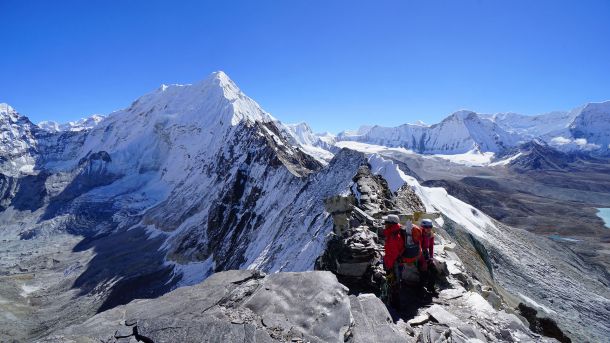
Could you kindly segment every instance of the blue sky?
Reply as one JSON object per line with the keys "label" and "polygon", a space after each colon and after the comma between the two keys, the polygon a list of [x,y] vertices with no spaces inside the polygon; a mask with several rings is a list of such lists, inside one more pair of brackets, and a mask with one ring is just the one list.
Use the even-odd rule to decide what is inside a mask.
{"label": "blue sky", "polygon": [[95,113],[105,114],[128,106],[133,100],[165,83],[192,83],[217,70],[224,70],[246,93],[279,119],[286,122],[306,121],[317,131],[338,131],[370,123],[391,126],[419,120],[434,124],[455,110],[466,108],[485,113],[510,111],[531,114],[572,108],[591,101],[610,100],[610,1],[486,1],[482,0],[440,1],[127,1],[32,1],[0,0],[0,102],[7,102],[37,123],[42,120],[68,121]]}

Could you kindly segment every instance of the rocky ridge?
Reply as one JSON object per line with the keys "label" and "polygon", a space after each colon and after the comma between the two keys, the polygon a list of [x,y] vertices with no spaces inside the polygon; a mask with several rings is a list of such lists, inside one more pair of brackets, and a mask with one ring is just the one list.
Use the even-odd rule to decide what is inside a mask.
{"label": "rocky ridge", "polygon": [[[437,298],[427,294],[422,295],[417,288],[402,290],[400,308],[389,308],[399,326],[411,336],[409,341],[435,342],[442,338],[459,342],[477,339],[484,342],[533,340],[542,341],[553,340],[539,336],[543,333],[566,342],[570,341],[557,326],[553,319],[543,318],[556,330],[551,334],[532,325],[537,333],[530,331],[527,320],[519,315],[519,311],[512,299],[504,300],[503,295],[508,293],[494,279],[492,272],[481,258],[485,252],[485,247],[475,240],[461,240],[462,235],[467,234],[468,230],[447,227],[450,233],[443,227],[437,229],[437,238],[435,242],[435,263],[439,272],[437,286],[441,290]],[[371,165],[362,165],[355,176],[352,190],[358,196],[334,197],[326,200],[326,208],[333,216],[334,228],[325,253],[317,261],[316,268],[332,271],[343,284],[347,285],[353,294],[372,293],[384,298],[385,272],[381,266],[383,246],[382,241],[378,236],[382,229],[381,214],[396,213],[402,218],[404,214],[425,212],[425,206],[410,186],[402,186],[394,193],[390,191],[387,181],[383,177],[371,174]],[[462,258],[479,262],[464,264]],[[528,307],[520,302],[522,308]],[[443,222],[452,222],[446,218]]]}
{"label": "rocky ridge", "polygon": [[[476,340],[483,342],[553,341],[530,331],[522,317],[510,310],[492,288],[482,285],[468,274],[454,250],[456,245],[443,240],[436,247],[439,252],[436,260],[445,279],[438,297],[425,304],[418,303],[419,308],[408,317],[396,318],[395,309],[388,309],[375,294],[363,293],[355,294],[338,282],[334,275],[328,272],[277,273],[268,275],[252,270],[229,271],[216,273],[198,285],[180,288],[157,299],[138,300],[101,313],[84,322],[53,333],[40,342],[185,342],[216,342],[221,341],[242,342],[422,342],[429,343],[443,341],[464,342]],[[417,301],[414,296],[410,301]]]}

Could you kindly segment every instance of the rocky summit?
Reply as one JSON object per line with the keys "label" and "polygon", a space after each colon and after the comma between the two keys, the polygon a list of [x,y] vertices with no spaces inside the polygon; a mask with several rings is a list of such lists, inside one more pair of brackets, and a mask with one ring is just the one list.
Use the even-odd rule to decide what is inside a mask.
{"label": "rocky summit", "polygon": [[[251,270],[217,272],[201,284],[178,289],[156,299],[134,301],[96,315],[81,324],[71,326],[48,336],[39,342],[297,342],[421,342],[432,343],[441,340],[463,342],[475,340],[508,341],[550,341],[530,332],[515,315],[495,311],[479,294],[459,288],[441,292],[438,302],[407,322],[394,320],[383,302],[373,294],[350,295],[347,288],[338,282],[331,272],[278,273],[267,275]],[[474,322],[471,315],[476,312],[480,313]],[[450,313],[447,308],[461,317]]]}
{"label": "rocky summit", "polygon": [[160,342],[395,342],[405,340],[407,336],[393,322],[383,303],[374,296],[350,296],[346,287],[340,284],[331,272],[276,273],[267,275],[251,270],[217,272],[201,284],[178,289],[154,300],[138,300],[99,314],[80,324],[69,327],[46,338],[41,342],[127,342],[131,341]]}

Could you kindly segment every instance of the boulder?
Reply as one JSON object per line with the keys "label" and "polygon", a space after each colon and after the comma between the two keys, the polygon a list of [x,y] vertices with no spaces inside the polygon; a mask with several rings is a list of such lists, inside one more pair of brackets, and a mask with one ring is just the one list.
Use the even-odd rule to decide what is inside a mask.
{"label": "boulder", "polygon": [[428,314],[436,320],[436,322],[449,326],[453,326],[457,325],[461,322],[459,318],[454,315],[446,310],[442,306],[435,304],[426,310]]}
{"label": "boulder", "polygon": [[354,319],[354,325],[352,329],[352,343],[356,343],[379,342],[379,343],[408,342],[413,339],[407,335],[407,331],[400,330],[398,326],[394,324],[387,308],[379,298],[372,294],[362,294],[358,296],[350,296],[351,311]]}

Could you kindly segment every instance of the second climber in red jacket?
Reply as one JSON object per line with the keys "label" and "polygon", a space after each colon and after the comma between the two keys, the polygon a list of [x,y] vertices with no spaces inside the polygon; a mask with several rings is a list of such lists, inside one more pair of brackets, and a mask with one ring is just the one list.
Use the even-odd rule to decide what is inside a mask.
{"label": "second climber in red jacket", "polygon": [[429,219],[423,219],[420,226],[422,230],[421,238],[419,240],[420,245],[422,250],[422,254],[419,262],[421,275],[422,275],[422,283],[430,292],[435,293],[434,287],[436,270],[433,262],[434,244],[433,222]]}

